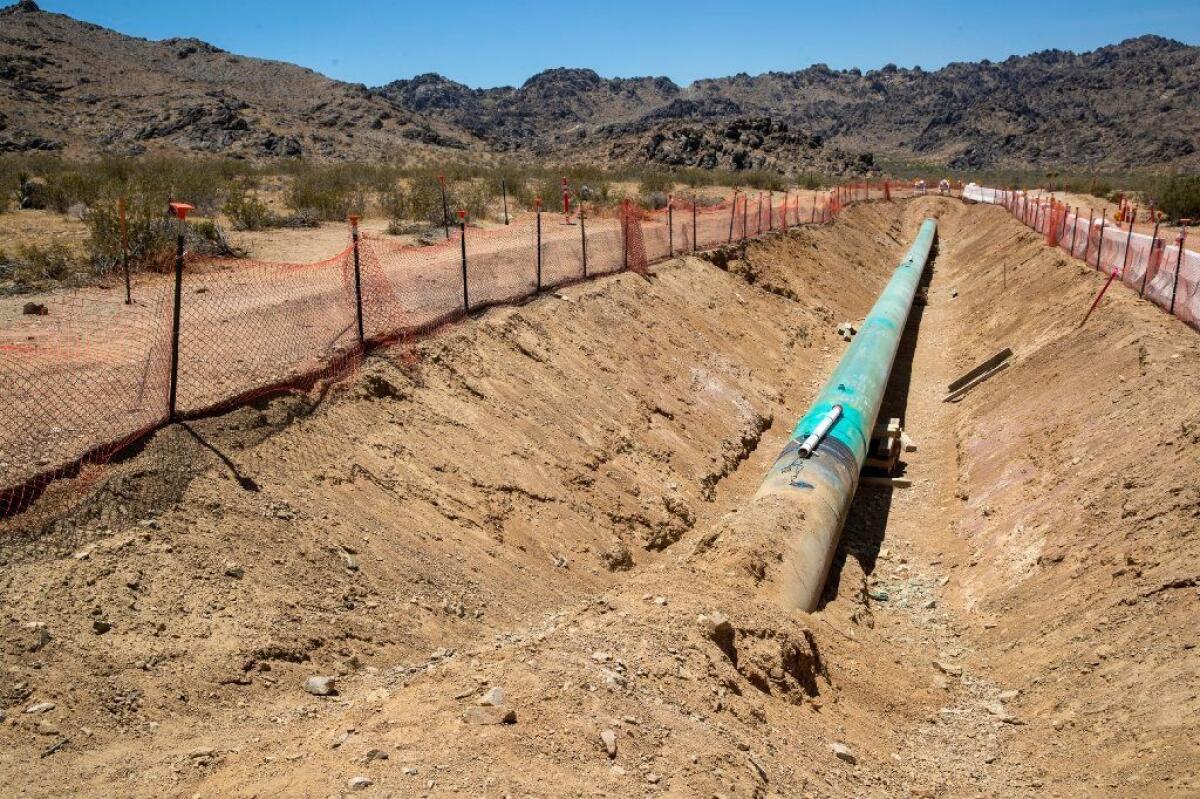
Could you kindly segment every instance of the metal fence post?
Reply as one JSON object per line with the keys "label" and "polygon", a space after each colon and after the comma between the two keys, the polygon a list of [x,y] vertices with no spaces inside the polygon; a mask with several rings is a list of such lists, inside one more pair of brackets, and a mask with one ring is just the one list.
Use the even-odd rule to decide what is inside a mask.
{"label": "metal fence post", "polygon": [[1139,298],[1143,298],[1150,268],[1154,260],[1155,253],[1158,248],[1158,240],[1157,236],[1159,228],[1159,221],[1156,217],[1152,236],[1152,240],[1139,292]]}
{"label": "metal fence post", "polygon": [[1101,262],[1104,240],[1104,234],[1106,223],[1106,216],[1102,216],[1099,234],[1096,268],[1099,272],[1101,268]]}
{"label": "metal fence post", "polygon": [[122,263],[126,292],[126,297],[125,304],[132,304],[131,291],[131,281],[129,267],[129,254],[126,206],[124,198],[120,198],[118,202],[122,248]]}
{"label": "metal fence post", "polygon": [[1120,274],[1122,281],[1125,273],[1128,266],[1130,253],[1130,247],[1135,219],[1137,214],[1136,207],[1129,221],[1129,226],[1123,259],[1122,269]]}
{"label": "metal fence post", "polygon": [[[579,222],[581,234],[581,245],[583,278],[587,279],[587,256],[586,235],[584,202],[581,195],[579,203]],[[567,196],[564,190],[564,205],[567,201]]]}
{"label": "metal fence post", "polygon": [[542,290],[542,209],[541,197],[535,198],[536,226],[536,289],[539,294]]}
{"label": "metal fence post", "polygon": [[672,258],[674,254],[673,237],[673,195],[668,198],[668,202],[667,210],[668,224],[669,254]]}
{"label": "metal fence post", "polygon": [[1089,218],[1087,228],[1087,232],[1085,240],[1085,251],[1082,258],[1087,264],[1088,249],[1090,245],[1090,238],[1093,227],[1094,209],[1089,208]]}
{"label": "metal fence post", "polygon": [[355,291],[357,329],[360,348],[365,354],[365,337],[363,313],[360,254],[359,216],[352,214],[349,218],[351,228]]}
{"label": "metal fence post", "polygon": [[773,230],[773,189],[768,194],[767,210],[768,222],[768,229],[769,231]]}
{"label": "metal fence post", "polygon": [[172,202],[169,206],[170,212],[178,221],[173,310],[169,393],[168,400],[168,422],[174,422],[177,418],[177,399],[181,318],[182,285],[186,234],[186,218],[189,211],[194,209],[190,204]]}
{"label": "metal fence post", "polygon": [[622,201],[621,208],[621,227],[623,246],[623,270],[628,270],[629,264],[629,200],[627,199]]}
{"label": "metal fence post", "polygon": [[735,189],[733,193],[733,198],[731,206],[731,212],[728,239],[728,243],[732,243],[737,204],[738,191]]}
{"label": "metal fence post", "polygon": [[507,227],[510,223],[507,202],[507,198],[506,181],[503,177],[501,181],[502,187],[503,209],[504,219],[504,223]]}
{"label": "metal fence post", "polygon": [[693,239],[693,253],[699,250],[697,218],[698,212],[698,205],[697,198],[693,195],[692,202]]}
{"label": "metal fence post", "polygon": [[1177,248],[1177,261],[1173,278],[1173,283],[1169,313],[1175,314],[1176,295],[1179,282],[1182,256],[1186,234],[1187,223],[1191,220],[1183,219],[1180,221],[1182,226],[1176,240]]}
{"label": "metal fence post", "polygon": [[464,312],[469,314],[470,310],[468,287],[468,270],[466,240],[465,236],[466,228],[466,219],[467,211],[458,209],[457,214],[459,218],[461,253],[461,263],[463,298]]}

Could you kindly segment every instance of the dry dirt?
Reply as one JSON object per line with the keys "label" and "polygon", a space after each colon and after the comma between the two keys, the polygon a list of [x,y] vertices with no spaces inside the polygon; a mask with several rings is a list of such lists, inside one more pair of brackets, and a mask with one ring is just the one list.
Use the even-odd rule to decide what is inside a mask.
{"label": "dry dirt", "polygon": [[[494,309],[419,343],[414,353],[391,350],[321,398],[284,398],[160,433],[140,454],[111,467],[76,513],[45,531],[22,530],[14,518],[0,553],[3,652],[0,782],[14,796],[810,796],[1173,796],[1200,795],[1197,627],[1200,434],[1200,338],[1118,285],[1083,330],[1076,326],[1102,278],[1043,243],[1000,209],[931,198],[850,207],[834,225],[770,238],[715,264],[693,257],[576,286],[517,308]],[[735,541],[726,532],[841,351],[836,323],[862,317],[926,214],[940,217],[940,251],[930,271],[929,304],[914,311],[885,405],[919,445],[904,457],[912,489],[859,491],[823,606],[814,614],[782,611],[773,599],[782,536],[770,530]],[[1014,364],[955,405],[940,402],[950,379],[1007,344]],[[336,677],[337,696],[311,696],[303,686],[313,675]],[[494,686],[505,693],[501,712],[478,702]],[[482,725],[507,709],[516,723]]]}

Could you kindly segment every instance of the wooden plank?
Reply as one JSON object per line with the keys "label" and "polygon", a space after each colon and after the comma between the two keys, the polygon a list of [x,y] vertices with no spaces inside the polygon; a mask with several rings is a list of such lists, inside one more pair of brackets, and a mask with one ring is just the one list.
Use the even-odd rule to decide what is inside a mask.
{"label": "wooden plank", "polygon": [[911,481],[909,478],[897,477],[896,478],[865,475],[860,478],[859,484],[863,486],[898,488],[906,488],[911,487]]}
{"label": "wooden plank", "polygon": [[1006,348],[949,384],[947,391],[952,393],[967,385],[983,374],[991,371],[1013,355],[1011,348]]}
{"label": "wooden plank", "polygon": [[1009,362],[1004,362],[989,371],[979,375],[970,382],[962,386],[957,390],[950,393],[944,398],[943,402],[951,402],[959,400],[971,389],[995,375],[1004,370],[1009,366]]}

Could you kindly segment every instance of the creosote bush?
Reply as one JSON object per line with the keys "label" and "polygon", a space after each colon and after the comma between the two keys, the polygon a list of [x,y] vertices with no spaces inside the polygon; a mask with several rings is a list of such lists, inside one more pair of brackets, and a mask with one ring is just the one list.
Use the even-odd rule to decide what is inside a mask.
{"label": "creosote bush", "polygon": [[640,194],[645,195],[659,194],[666,195],[671,194],[674,188],[675,181],[674,176],[665,173],[655,172],[644,174],[639,184],[638,190]]}
{"label": "creosote bush", "polygon": [[15,260],[16,266],[13,277],[18,283],[33,285],[45,281],[63,281],[79,270],[80,263],[78,258],[68,245],[61,241],[53,240],[46,244],[28,243],[18,246]]}
{"label": "creosote bush", "polygon": [[233,192],[223,205],[222,210],[235,230],[244,231],[252,231],[263,230],[277,225],[278,221],[266,203],[259,198],[255,193],[245,190]]}
{"label": "creosote bush", "polygon": [[366,204],[366,175],[356,172],[350,164],[304,168],[295,174],[286,193],[286,205],[296,213],[307,213],[325,221],[343,221],[351,214],[363,214]]}
{"label": "creosote bush", "polygon": [[1173,220],[1188,218],[1194,221],[1200,218],[1200,175],[1185,175],[1169,178],[1159,191],[1159,206],[1168,217]]}
{"label": "creosote bush", "polygon": [[[127,199],[126,221],[131,268],[165,272],[173,262],[175,244],[171,223],[166,214],[166,203],[161,198],[140,194]],[[94,270],[100,274],[105,274],[121,265],[122,253],[122,235],[117,200],[97,202],[86,217],[90,235],[89,248]]]}

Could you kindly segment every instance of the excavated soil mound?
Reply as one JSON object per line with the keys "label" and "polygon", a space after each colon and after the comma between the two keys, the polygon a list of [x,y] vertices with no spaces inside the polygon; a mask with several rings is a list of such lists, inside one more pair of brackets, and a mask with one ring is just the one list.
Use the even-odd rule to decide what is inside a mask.
{"label": "excavated soil mound", "polygon": [[[160,433],[140,454],[110,468],[73,513],[52,525],[12,520],[0,556],[4,635],[0,781],[18,795],[235,796],[431,795],[1023,796],[1176,795],[1197,789],[1197,492],[1200,338],[1118,286],[1083,330],[1075,327],[1099,281],[998,210],[930,199],[850,207],[834,226],[779,235],[735,250],[663,264],[649,279],[623,273],[515,308],[493,310],[415,345],[371,359],[358,377],[316,398],[284,398]],[[941,249],[930,271],[929,304],[915,309],[885,405],[918,443],[905,458],[911,490],[860,489],[823,607],[814,615],[781,611],[772,594],[782,537],[770,530],[733,540],[725,520],[747,500],[844,346],[834,327],[863,317],[925,215],[940,216]],[[940,402],[947,382],[1004,345],[1014,348],[1013,365],[954,405]]]}

